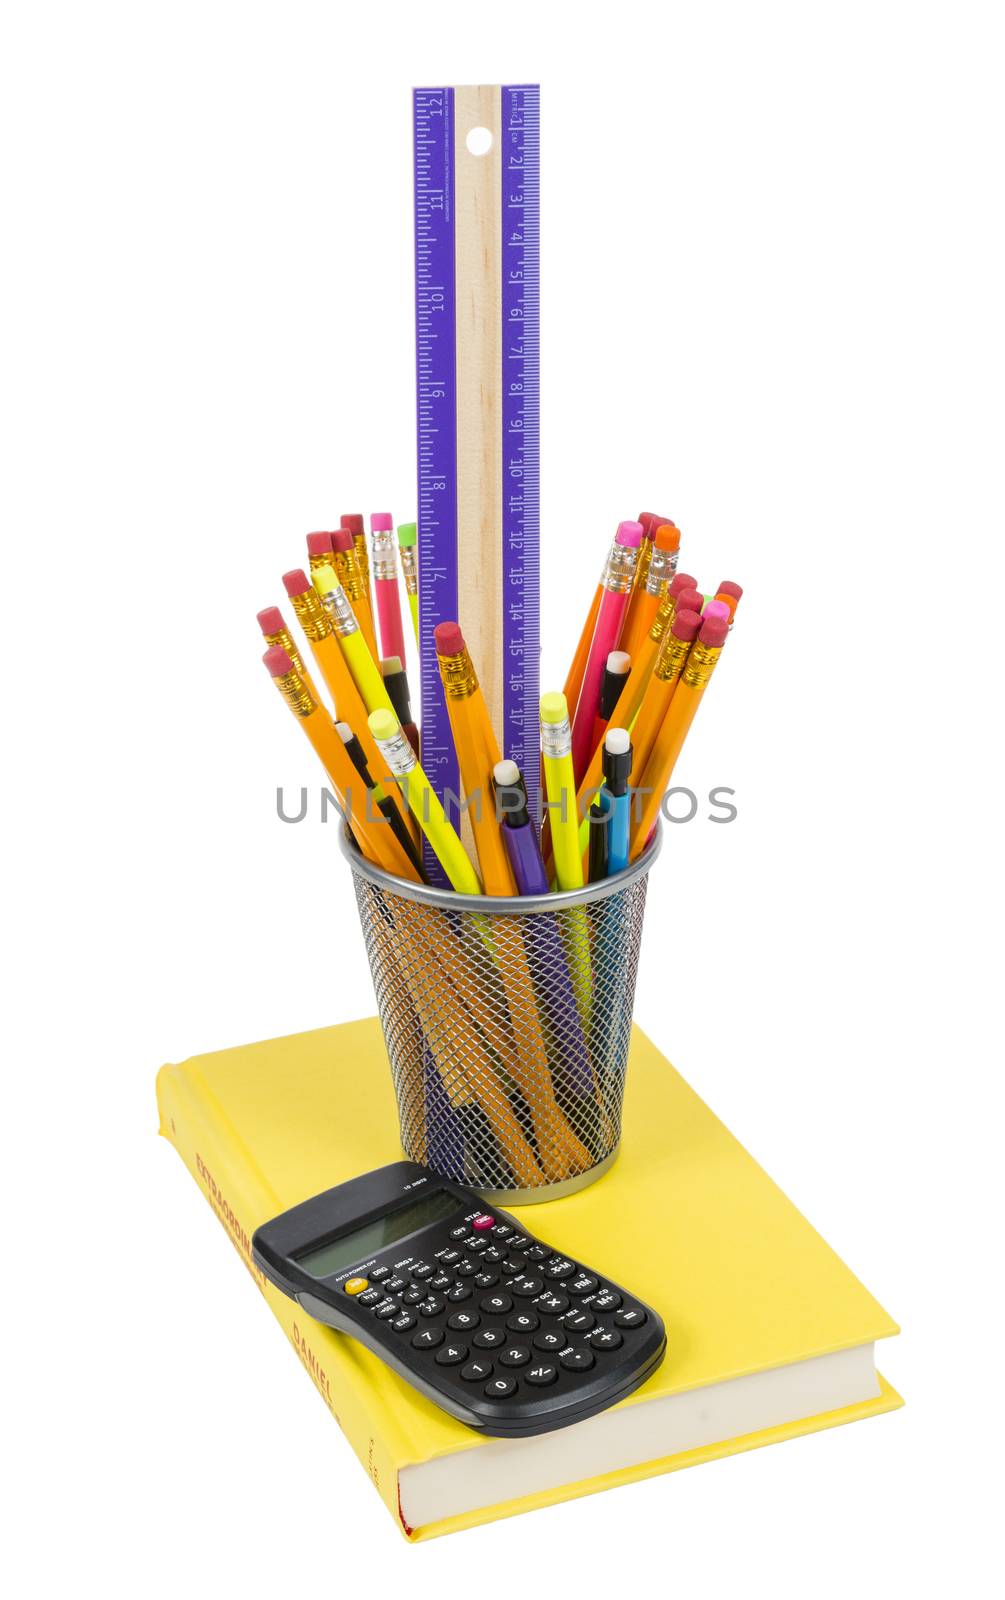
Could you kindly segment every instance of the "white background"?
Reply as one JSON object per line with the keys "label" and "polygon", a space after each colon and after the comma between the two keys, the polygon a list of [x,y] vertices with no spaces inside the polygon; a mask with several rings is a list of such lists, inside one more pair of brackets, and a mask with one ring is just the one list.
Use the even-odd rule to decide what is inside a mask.
{"label": "white background", "polygon": [[[3,1104],[8,1357],[3,1421],[24,1570],[14,1591],[249,1595],[393,1586],[400,1594],[520,1584],[830,1595],[941,1585],[987,1593],[1000,1238],[992,1207],[1000,1154],[995,771],[1000,742],[997,630],[1002,601],[1001,43],[991,5],[279,5],[21,5],[7,10],[2,45],[4,409],[5,918],[11,991]],[[909,1403],[903,1412],[412,1549],[405,1546],[173,1150],[155,1137],[154,1071],[163,1060],[369,1014],[373,997],[332,825],[279,823],[274,789],[317,783],[307,748],[264,676],[254,611],[281,598],[280,572],[302,560],[304,534],[351,508],[414,516],[410,85],[539,80],[543,83],[543,393],[544,683],[560,684],[614,523],[650,506],[679,522],[684,569],[745,585],[739,623],[677,773],[682,784],[736,788],[738,821],[674,828],[651,889],[637,1019],[905,1327],[881,1363]]]}

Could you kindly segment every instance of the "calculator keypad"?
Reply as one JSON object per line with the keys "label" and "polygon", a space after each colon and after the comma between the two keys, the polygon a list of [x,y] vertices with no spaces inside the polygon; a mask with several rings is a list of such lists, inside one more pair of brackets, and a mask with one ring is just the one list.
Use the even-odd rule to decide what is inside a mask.
{"label": "calculator keypad", "polygon": [[474,1388],[490,1400],[506,1401],[560,1384],[567,1388],[582,1380],[593,1382],[602,1370],[605,1356],[621,1349],[649,1320],[644,1306],[625,1303],[623,1295],[584,1266],[483,1213],[443,1233],[425,1261],[367,1268],[371,1286],[358,1295],[358,1303],[430,1362],[438,1384],[455,1383],[462,1389]]}

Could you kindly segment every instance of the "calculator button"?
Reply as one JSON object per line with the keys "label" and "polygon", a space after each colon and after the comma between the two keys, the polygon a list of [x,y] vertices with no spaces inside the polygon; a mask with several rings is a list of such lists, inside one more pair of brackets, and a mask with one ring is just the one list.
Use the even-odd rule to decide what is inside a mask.
{"label": "calculator button", "polygon": [[607,1351],[613,1350],[621,1346],[623,1342],[623,1337],[619,1330],[599,1328],[591,1334],[589,1342],[592,1348]]}
{"label": "calculator button", "polygon": [[442,1290],[446,1289],[452,1284],[453,1280],[449,1274],[439,1272],[429,1280],[429,1288],[437,1290]]}
{"label": "calculator button", "polygon": [[473,1342],[475,1346],[484,1349],[494,1349],[505,1343],[506,1336],[502,1329],[489,1328],[479,1331],[474,1337]]}
{"label": "calculator button", "polygon": [[516,1232],[511,1237],[509,1241],[511,1248],[520,1249],[524,1249],[530,1242],[526,1236]]}
{"label": "calculator button", "polygon": [[539,1294],[544,1287],[543,1279],[522,1274],[510,1281],[509,1286],[515,1294],[523,1298],[530,1298]]}
{"label": "calculator button", "polygon": [[443,1342],[445,1336],[442,1329],[434,1327],[420,1329],[413,1337],[411,1341],[412,1347],[418,1349],[430,1349],[435,1348]]}
{"label": "calculator button", "polygon": [[473,1218],[472,1226],[475,1230],[481,1232],[492,1228],[495,1224],[495,1218],[487,1214],[479,1214]]}
{"label": "calculator button", "polygon": [[472,1294],[472,1290],[469,1285],[462,1283],[454,1283],[447,1293],[446,1299],[453,1303],[461,1302],[471,1298]]}
{"label": "calculator button", "polygon": [[483,1261],[493,1264],[497,1264],[503,1262],[506,1258],[505,1250],[496,1245],[490,1245],[488,1249],[484,1252]]}
{"label": "calculator button", "polygon": [[458,1240],[466,1238],[470,1231],[470,1227],[467,1223],[463,1223],[450,1230],[449,1237],[453,1240]]}
{"label": "calculator button", "polygon": [[458,1331],[469,1331],[478,1327],[481,1320],[477,1312],[470,1310],[453,1313],[448,1319],[447,1325],[450,1329]]}
{"label": "calculator button", "polygon": [[506,1294],[497,1293],[497,1294],[485,1296],[480,1302],[480,1309],[484,1312],[491,1315],[504,1315],[512,1309],[512,1299]]}
{"label": "calculator button", "polygon": [[568,1343],[564,1332],[553,1330],[546,1330],[537,1334],[533,1340],[534,1347],[541,1351],[552,1352],[561,1350]]}
{"label": "calculator button", "polygon": [[468,1239],[465,1244],[465,1249],[469,1252],[476,1254],[486,1251],[490,1242],[484,1236],[476,1235]]}
{"label": "calculator button", "polygon": [[575,1332],[586,1332],[594,1327],[596,1319],[589,1311],[578,1309],[569,1313],[564,1319],[564,1326],[567,1330]]}
{"label": "calculator button", "polygon": [[369,1281],[377,1283],[381,1283],[390,1276],[391,1268],[384,1266],[376,1266],[368,1270]]}
{"label": "calculator button", "polygon": [[472,1382],[487,1379],[491,1374],[494,1366],[490,1361],[475,1358],[462,1368],[460,1375],[465,1381]]}
{"label": "calculator button", "polygon": [[507,1376],[498,1376],[490,1381],[485,1387],[484,1392],[485,1396],[491,1399],[501,1399],[509,1397],[516,1391],[517,1383],[514,1378]]}
{"label": "calculator button", "polygon": [[507,1224],[495,1224],[491,1230],[494,1237],[498,1239],[507,1239],[512,1235],[513,1231],[512,1227]]}
{"label": "calculator button", "polygon": [[510,1249],[508,1253],[507,1260],[507,1265],[503,1270],[521,1270],[526,1266],[527,1260],[527,1255],[523,1252]]}
{"label": "calculator button", "polygon": [[413,1266],[411,1270],[412,1277],[421,1280],[425,1280],[432,1276],[435,1268],[428,1263],[420,1262]]}
{"label": "calculator button", "polygon": [[559,1358],[561,1364],[566,1370],[575,1371],[583,1371],[591,1369],[595,1364],[595,1356],[589,1348],[575,1348],[569,1347],[562,1352]]}
{"label": "calculator button", "polygon": [[474,1275],[478,1270],[478,1265],[475,1261],[463,1260],[456,1265],[455,1271],[457,1275],[465,1277]]}
{"label": "calculator button", "polygon": [[404,1311],[391,1322],[391,1326],[395,1331],[402,1332],[408,1331],[415,1326],[417,1319],[415,1314],[410,1311]]}
{"label": "calculator button", "polygon": [[568,1295],[561,1291],[546,1290],[539,1296],[535,1302],[538,1307],[554,1315],[560,1315],[569,1309],[570,1302]]}
{"label": "calculator button", "polygon": [[614,1326],[621,1328],[637,1328],[647,1321],[647,1313],[640,1308],[619,1309],[614,1318]]}
{"label": "calculator button", "polygon": [[418,1303],[426,1298],[426,1289],[417,1285],[413,1285],[405,1291],[402,1297],[403,1302],[409,1305]]}
{"label": "calculator button", "polygon": [[467,1345],[451,1343],[446,1343],[437,1352],[435,1360],[438,1365],[445,1366],[459,1365],[467,1359],[469,1353]]}
{"label": "calculator button", "polygon": [[540,1262],[546,1260],[550,1254],[545,1247],[537,1244],[532,1244],[526,1250],[526,1255],[529,1260],[536,1262]]}
{"label": "calculator button", "polygon": [[589,1294],[598,1289],[598,1280],[596,1276],[585,1272],[580,1272],[565,1284],[570,1294],[578,1296]]}
{"label": "calculator button", "polygon": [[530,1359],[530,1350],[523,1346],[516,1345],[508,1347],[502,1351],[499,1357],[500,1364],[507,1367],[519,1367],[528,1363]]}
{"label": "calculator button", "polygon": [[452,1265],[460,1259],[460,1252],[451,1247],[447,1247],[435,1252],[436,1258],[443,1266]]}
{"label": "calculator button", "polygon": [[362,1276],[348,1279],[344,1286],[344,1292],[352,1296],[356,1296],[367,1290],[368,1286],[368,1280]]}
{"label": "calculator button", "polygon": [[508,1259],[502,1263],[501,1271],[505,1275],[515,1275],[523,1270],[524,1262],[523,1256],[516,1259]]}
{"label": "calculator button", "polygon": [[537,1386],[546,1386],[555,1382],[558,1375],[558,1369],[554,1364],[542,1362],[536,1364],[528,1369],[524,1376],[528,1383]]}
{"label": "calculator button", "polygon": [[550,1281],[557,1281],[568,1277],[576,1272],[576,1266],[574,1262],[562,1257],[551,1257],[544,1267],[544,1274]]}
{"label": "calculator button", "polygon": [[363,1305],[370,1306],[378,1304],[384,1297],[384,1291],[380,1288],[369,1288],[358,1294],[358,1303]]}
{"label": "calculator button", "polygon": [[616,1291],[609,1289],[602,1289],[591,1302],[591,1310],[605,1312],[618,1309],[622,1303],[621,1295]]}
{"label": "calculator button", "polygon": [[382,1320],[386,1320],[394,1316],[398,1313],[399,1308],[396,1301],[392,1300],[386,1300],[382,1304],[377,1306],[375,1310],[375,1316]]}
{"label": "calculator button", "polygon": [[477,1274],[474,1279],[474,1284],[480,1288],[487,1288],[494,1287],[499,1281],[499,1272],[494,1268],[490,1268]]}
{"label": "calculator button", "polygon": [[536,1330],[540,1325],[539,1318],[532,1312],[515,1312],[507,1318],[506,1326],[510,1331],[518,1333],[530,1333]]}
{"label": "calculator button", "polygon": [[397,1275],[388,1279],[384,1285],[385,1292],[390,1293],[399,1293],[406,1288],[406,1280]]}
{"label": "calculator button", "polygon": [[419,1304],[418,1309],[420,1316],[429,1317],[440,1314],[445,1308],[446,1302],[440,1295],[430,1295]]}

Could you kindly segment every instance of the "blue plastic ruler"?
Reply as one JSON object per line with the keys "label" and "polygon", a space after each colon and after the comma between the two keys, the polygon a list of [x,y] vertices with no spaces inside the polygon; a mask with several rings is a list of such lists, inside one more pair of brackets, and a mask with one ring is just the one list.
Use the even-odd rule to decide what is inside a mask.
{"label": "blue plastic ruler", "polygon": [[501,749],[522,768],[534,816],[539,815],[539,91],[536,85],[422,88],[414,92],[419,599],[423,766],[449,809],[460,784],[436,659],[433,629],[442,620],[459,620],[472,656]]}

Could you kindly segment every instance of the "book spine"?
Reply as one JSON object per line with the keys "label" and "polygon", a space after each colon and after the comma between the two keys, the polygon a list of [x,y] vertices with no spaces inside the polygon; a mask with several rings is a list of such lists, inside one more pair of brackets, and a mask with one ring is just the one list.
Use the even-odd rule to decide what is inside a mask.
{"label": "book spine", "polygon": [[[251,1240],[254,1229],[283,1208],[253,1165],[231,1141],[187,1073],[168,1064],[157,1075],[157,1096],[161,1133],[172,1143],[199,1186],[323,1400],[406,1537],[413,1535],[401,1517],[397,1470],[415,1457],[404,1438],[378,1437],[373,1428],[373,1405],[368,1408],[366,1390],[349,1381],[346,1367],[354,1360],[338,1347],[352,1342],[308,1316],[296,1303],[273,1286],[252,1259]],[[390,1416],[393,1408],[384,1405],[378,1409]]]}

